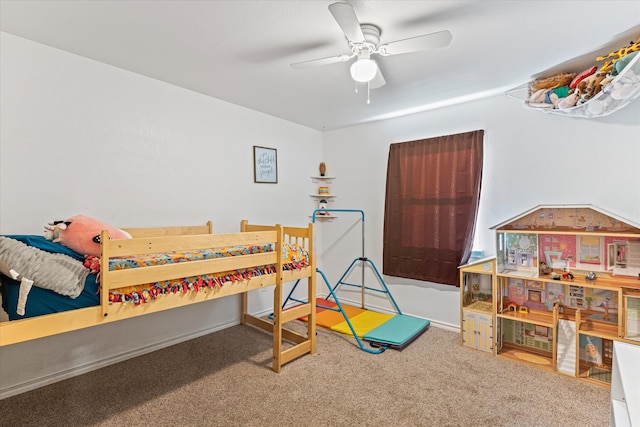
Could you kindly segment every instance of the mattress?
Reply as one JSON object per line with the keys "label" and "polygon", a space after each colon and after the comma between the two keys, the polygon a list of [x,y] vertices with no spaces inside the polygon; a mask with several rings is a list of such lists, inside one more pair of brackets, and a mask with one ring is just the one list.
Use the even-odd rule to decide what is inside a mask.
{"label": "mattress", "polygon": [[[176,293],[198,292],[209,288],[220,287],[229,282],[239,281],[266,274],[273,274],[276,270],[274,265],[266,265],[246,269],[222,272],[209,275],[199,275],[118,289],[109,292],[109,303],[127,303],[131,302],[137,305],[151,301],[161,295]],[[274,248],[273,243],[258,245],[236,246],[188,251],[178,251],[156,254],[122,258],[113,258],[109,260],[109,267],[110,271],[203,260],[269,252],[273,252]],[[301,245],[285,243],[283,247],[283,270],[300,269],[309,266],[309,258],[308,253]]]}
{"label": "mattress", "polygon": [[[2,297],[2,307],[9,316],[9,321],[98,305],[100,301],[99,266],[99,259],[95,257],[86,257],[58,243],[53,243],[42,236],[28,235],[6,236],[47,252],[64,254],[93,267],[92,272],[85,281],[84,289],[78,297],[73,299],[49,290],[32,286],[27,300],[24,317],[16,313],[20,286],[19,282],[3,275],[0,290]],[[275,265],[266,265],[255,268],[223,272],[212,275],[195,276],[126,288],[110,292],[108,300],[112,303],[126,303],[131,302],[137,305],[148,302],[163,294],[176,293],[197,292],[204,289],[222,286],[226,283],[275,272]],[[172,263],[186,262],[273,251],[273,243],[262,245],[236,246],[224,248],[208,249],[197,251],[178,251],[158,254],[124,258],[114,258],[109,260],[109,270],[117,270]],[[289,270],[303,268],[309,266],[309,257],[307,251],[299,245],[285,244],[283,248],[283,270]]]}
{"label": "mattress", "polygon": [[[24,317],[16,313],[20,286],[20,282],[3,275],[1,279],[0,293],[2,297],[2,308],[9,315],[9,320],[21,319],[92,306],[99,305],[99,287],[96,274],[90,274],[85,281],[85,286],[79,296],[73,299],[50,290],[32,286],[27,300]],[[84,256],[58,243],[53,243],[42,236],[30,235],[12,235],[6,236],[22,242],[26,244],[50,253],[60,253],[82,262],[84,261]]]}

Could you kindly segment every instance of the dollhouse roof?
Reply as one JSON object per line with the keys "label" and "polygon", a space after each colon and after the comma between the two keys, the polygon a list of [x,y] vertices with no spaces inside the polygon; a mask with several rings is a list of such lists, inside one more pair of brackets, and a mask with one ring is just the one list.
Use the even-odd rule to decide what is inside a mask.
{"label": "dollhouse roof", "polygon": [[615,234],[640,234],[640,224],[630,221],[596,206],[584,204],[585,205],[540,205],[490,228],[494,230],[562,231],[576,231],[603,232]]}
{"label": "dollhouse roof", "polygon": [[489,257],[474,258],[470,258],[468,262],[465,264],[458,267],[459,268],[467,267],[480,264],[494,260],[497,257],[493,256],[487,256]]}

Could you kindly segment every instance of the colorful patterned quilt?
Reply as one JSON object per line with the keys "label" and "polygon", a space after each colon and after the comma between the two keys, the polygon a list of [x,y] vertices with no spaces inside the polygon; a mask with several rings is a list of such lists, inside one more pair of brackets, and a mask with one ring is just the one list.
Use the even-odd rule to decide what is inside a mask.
{"label": "colorful patterned quilt", "polygon": [[[265,274],[275,273],[275,264],[254,268],[223,272],[210,275],[193,276],[181,279],[170,280],[127,288],[110,291],[109,298],[110,303],[124,303],[131,302],[137,305],[155,299],[160,295],[172,293],[185,293],[191,291],[197,292],[208,288],[221,287],[226,283],[238,281]],[[242,255],[273,252],[273,244],[265,244],[263,245],[238,246],[192,251],[179,251],[157,254],[123,258],[113,258],[109,260],[109,271],[203,260]],[[309,258],[308,253],[301,245],[283,244],[283,270],[300,269],[309,266]]]}

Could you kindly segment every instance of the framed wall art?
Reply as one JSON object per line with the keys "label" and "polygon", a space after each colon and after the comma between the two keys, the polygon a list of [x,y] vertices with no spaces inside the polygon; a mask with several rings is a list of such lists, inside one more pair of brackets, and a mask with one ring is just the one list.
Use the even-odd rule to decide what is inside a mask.
{"label": "framed wall art", "polygon": [[254,146],[254,183],[272,183],[274,184],[278,182],[277,165],[277,149],[258,146]]}

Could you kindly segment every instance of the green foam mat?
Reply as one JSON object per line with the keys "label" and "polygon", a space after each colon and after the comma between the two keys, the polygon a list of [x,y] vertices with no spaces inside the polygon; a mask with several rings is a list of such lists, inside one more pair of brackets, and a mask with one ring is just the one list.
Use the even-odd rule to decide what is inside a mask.
{"label": "green foam mat", "polygon": [[404,315],[396,315],[392,318],[363,336],[364,341],[368,341],[373,345],[388,345],[392,347],[401,347],[409,343],[427,329],[430,324],[430,320]]}

